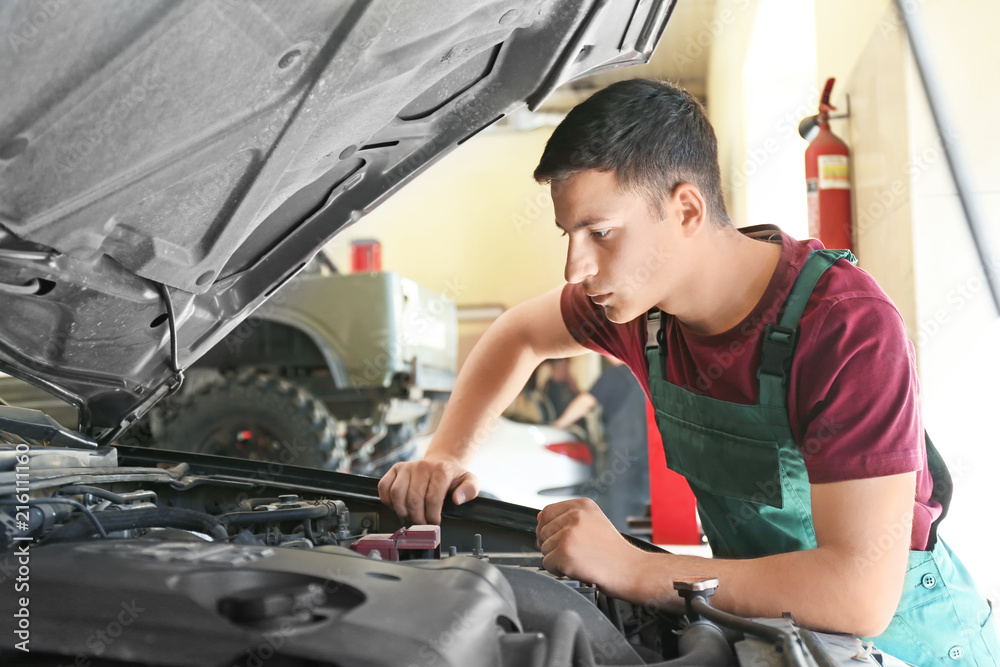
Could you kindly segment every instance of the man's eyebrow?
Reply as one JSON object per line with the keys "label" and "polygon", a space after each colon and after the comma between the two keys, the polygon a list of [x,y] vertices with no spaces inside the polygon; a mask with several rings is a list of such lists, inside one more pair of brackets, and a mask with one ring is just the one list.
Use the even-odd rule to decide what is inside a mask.
{"label": "man's eyebrow", "polygon": [[[587,218],[576,224],[572,229],[566,230],[569,234],[597,224],[608,222],[608,218],[598,217],[593,218]],[[556,227],[562,230],[563,228],[558,221],[555,221]]]}

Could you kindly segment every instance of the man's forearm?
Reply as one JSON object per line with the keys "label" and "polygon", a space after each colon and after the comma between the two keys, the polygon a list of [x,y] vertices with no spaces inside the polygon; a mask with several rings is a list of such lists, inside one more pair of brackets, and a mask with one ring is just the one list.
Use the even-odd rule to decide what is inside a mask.
{"label": "man's forearm", "polygon": [[575,423],[593,409],[597,404],[596,398],[588,392],[582,392],[572,399],[564,411],[551,425],[557,428],[567,428]]}
{"label": "man's forearm", "polygon": [[820,630],[851,633],[860,636],[874,636],[882,631],[884,614],[877,609],[894,608],[899,598],[898,593],[872,582],[865,571],[869,565],[863,558],[854,559],[828,549],[819,548],[745,560],[714,559],[680,555],[640,553],[622,590],[616,593],[635,603],[659,605],[668,610],[679,610],[679,596],[672,586],[675,579],[692,576],[718,577],[719,588],[712,600],[713,607],[745,617],[778,617],[789,611],[800,625]]}

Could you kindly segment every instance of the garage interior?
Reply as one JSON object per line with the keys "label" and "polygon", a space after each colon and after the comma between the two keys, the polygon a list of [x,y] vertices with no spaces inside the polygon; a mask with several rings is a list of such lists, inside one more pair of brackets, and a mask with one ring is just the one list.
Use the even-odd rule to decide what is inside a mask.
{"label": "garage interior", "polygon": [[[19,664],[31,630],[35,664],[934,665],[998,652],[998,503],[990,474],[1000,467],[1000,142],[988,130],[1000,93],[999,4],[994,0],[21,0],[0,6],[0,582],[25,596],[0,595],[0,616],[15,621],[0,641],[0,664]],[[824,188],[850,193],[853,251],[901,313],[918,364],[923,425],[950,470],[949,480],[928,445],[915,510],[910,486],[918,423],[911,383],[877,377],[877,362],[912,380],[898,321],[879,294],[843,261],[851,254],[803,253],[794,295],[776,300],[789,257],[800,250],[720,236],[693,235],[692,251],[635,292],[663,298],[642,327],[613,341],[639,373],[644,331],[649,342],[659,318],[659,370],[655,344],[646,344],[656,413],[625,366],[572,346],[556,315],[555,292],[568,281],[566,228],[582,256],[617,280],[561,301],[564,327],[575,334],[617,307],[611,296],[634,290],[641,251],[660,251],[684,236],[650,217],[649,236],[632,235],[639,207],[593,208],[615,200],[608,176],[591,171],[556,198],[531,176],[554,130],[576,106],[608,85],[637,77],[682,85],[703,103],[717,136],[727,213],[738,228],[772,224],[798,240],[817,235],[809,226]],[[729,344],[695,338],[736,335],[739,325],[699,330],[686,314],[763,313],[772,297],[782,326],[753,326],[759,347],[737,343],[729,362],[750,350],[740,375],[756,406],[691,388]],[[836,327],[797,325],[807,305],[800,288],[838,261],[850,290],[838,289],[829,305],[860,295],[843,345]],[[824,107],[831,84],[830,128],[850,149],[848,162],[835,162],[836,186],[816,185],[802,127]],[[861,426],[877,415],[869,442],[850,436],[850,454],[804,465],[829,438],[794,427],[828,425],[828,414]],[[910,521],[934,513],[921,492],[948,509],[934,552],[914,545],[902,556]],[[660,123],[621,132],[629,159],[667,135]],[[625,217],[634,225],[620,245],[593,224]],[[799,332],[821,331],[790,372]],[[538,361],[545,359],[501,420],[492,420]],[[545,292],[553,291],[543,308],[504,313]],[[907,557],[902,599],[894,596],[892,574]],[[941,555],[952,547],[971,574]],[[861,460],[869,475],[835,464]],[[782,270],[763,271],[770,252]]]}
{"label": "garage interior", "polygon": [[[1000,465],[995,409],[1000,403],[1000,325],[900,19],[890,0],[686,0],[679,3],[650,64],[596,76],[560,89],[536,112],[515,114],[458,148],[325,248],[336,266],[349,266],[351,241],[376,238],[382,245],[382,269],[397,272],[454,299],[459,309],[460,361],[499,311],[561,284],[566,242],[555,228],[548,189],[534,183],[530,176],[549,134],[567,110],[597,89],[622,78],[659,77],[682,85],[703,100],[717,133],[727,206],[736,226],[775,223],[797,238],[807,237],[803,155],[807,144],[795,131],[800,120],[815,113],[824,81],[835,76],[832,102],[838,109],[830,127],[851,149],[855,248],[861,267],[874,276],[900,309],[917,352],[925,425],[945,457],[956,483],[953,507],[943,531],[992,600],[1000,599],[1000,570],[994,564],[1000,538],[981,524],[982,513],[999,507],[990,476]],[[942,0],[917,1],[934,72],[954,128],[953,139],[966,164],[995,258],[1000,251],[1000,153],[985,110],[1000,105],[1000,89],[984,84],[1000,67],[1000,54],[991,31],[1000,21],[1000,6],[988,0],[970,0],[957,7]],[[581,388],[591,385],[601,368],[596,354],[574,359],[573,371]]]}

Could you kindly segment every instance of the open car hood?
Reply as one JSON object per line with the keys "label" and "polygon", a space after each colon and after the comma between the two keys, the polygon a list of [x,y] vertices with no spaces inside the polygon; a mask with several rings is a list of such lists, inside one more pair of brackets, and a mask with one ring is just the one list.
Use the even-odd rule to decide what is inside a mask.
{"label": "open car hood", "polygon": [[431,163],[522,104],[535,108],[556,86],[600,70],[648,61],[676,0],[556,0],[312,1],[167,0],[131,2],[6,2],[0,8],[0,132],[0,368],[78,406],[81,433],[108,443],[180,381],[180,371],[210,349],[292,276],[340,230],[352,224]]}

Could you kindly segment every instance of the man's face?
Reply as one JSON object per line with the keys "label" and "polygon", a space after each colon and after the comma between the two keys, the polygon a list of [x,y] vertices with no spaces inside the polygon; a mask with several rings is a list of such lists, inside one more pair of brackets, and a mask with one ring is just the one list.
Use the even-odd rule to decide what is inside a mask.
{"label": "man's face", "polygon": [[551,185],[556,223],[568,237],[569,243],[564,278],[570,283],[581,283],[587,295],[597,304],[603,307],[609,320],[620,323],[627,322],[643,314],[655,305],[664,303],[677,286],[677,252],[682,241],[675,225],[670,222],[673,207],[665,200],[662,220],[652,208],[647,199],[636,193],[621,190],[613,173],[588,170]]}

